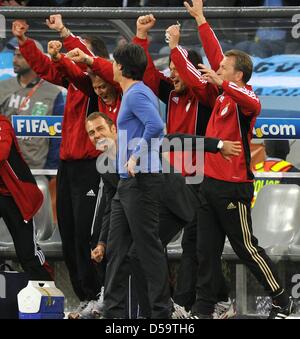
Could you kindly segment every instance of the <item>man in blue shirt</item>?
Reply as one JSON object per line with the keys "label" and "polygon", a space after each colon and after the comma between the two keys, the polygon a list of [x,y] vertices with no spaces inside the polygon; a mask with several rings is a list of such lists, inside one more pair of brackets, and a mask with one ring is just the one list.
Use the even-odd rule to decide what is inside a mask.
{"label": "man in blue shirt", "polygon": [[132,244],[135,245],[137,256],[144,270],[147,281],[152,318],[169,318],[171,314],[171,308],[170,293],[168,285],[168,268],[158,230],[159,220],[159,192],[162,182],[162,176],[160,172],[159,153],[160,139],[163,135],[164,124],[159,115],[158,106],[158,101],[153,92],[141,81],[147,65],[147,58],[144,51],[140,46],[129,44],[115,49],[113,69],[115,81],[119,83],[123,91],[123,97],[117,121],[118,138],[117,165],[120,180],[117,188],[117,192],[112,202],[111,210],[110,228],[107,246],[107,265],[104,300],[105,305],[104,318],[124,318],[124,299],[126,291],[126,283],[129,272],[128,259],[128,252]]}

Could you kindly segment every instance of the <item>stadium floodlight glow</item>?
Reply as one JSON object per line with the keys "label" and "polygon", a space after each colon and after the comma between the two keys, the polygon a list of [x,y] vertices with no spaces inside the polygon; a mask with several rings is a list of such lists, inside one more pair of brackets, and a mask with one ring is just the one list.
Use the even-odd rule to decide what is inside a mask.
{"label": "stadium floodlight glow", "polygon": [[0,38],[2,39],[6,38],[6,20],[4,16],[5,15],[0,14]]}

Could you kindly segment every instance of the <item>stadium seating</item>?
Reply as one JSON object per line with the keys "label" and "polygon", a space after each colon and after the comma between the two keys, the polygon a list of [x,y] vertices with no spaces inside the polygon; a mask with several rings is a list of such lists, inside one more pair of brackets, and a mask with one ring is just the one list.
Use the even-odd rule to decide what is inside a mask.
{"label": "stadium seating", "polygon": [[36,215],[34,219],[36,228],[37,236],[38,241],[45,240],[49,239],[53,233],[55,226],[53,220],[53,216],[51,198],[48,185],[48,181],[45,176],[36,176],[35,178],[39,187],[42,192],[44,196],[44,202],[38,213]]}
{"label": "stadium seating", "polygon": [[[260,246],[264,248],[273,261],[277,262],[280,260],[290,260],[294,261],[300,259],[300,187],[297,185],[286,185],[272,185],[264,186],[260,191],[257,197],[256,203],[252,211],[253,231],[254,235],[258,238]],[[236,263],[236,305],[238,314],[247,314],[247,271],[245,266],[240,263],[228,240],[226,240],[223,252],[223,258],[227,260],[234,260]]]}
{"label": "stadium seating", "polygon": [[[288,257],[293,251],[297,252],[297,243],[300,248],[300,187],[297,185],[268,185],[263,187],[260,191],[257,197],[256,203],[252,211],[253,231],[254,235],[258,238],[260,247],[264,248],[273,261],[277,261],[283,259],[289,259]],[[237,260],[237,257],[232,249],[228,240],[225,243],[223,254],[224,259],[231,260]]]}
{"label": "stadium seating", "polygon": [[297,185],[267,185],[258,193],[257,201],[253,209],[252,215],[253,221],[253,230],[254,234],[259,240],[260,246],[264,248],[269,256],[274,260],[286,259],[289,253],[289,247],[295,244],[295,240],[298,240],[300,236],[300,187]]}
{"label": "stadium seating", "polygon": [[39,241],[39,245],[47,259],[56,259],[61,260],[62,258],[62,243],[58,227],[57,225],[52,235],[49,239],[43,241]]}

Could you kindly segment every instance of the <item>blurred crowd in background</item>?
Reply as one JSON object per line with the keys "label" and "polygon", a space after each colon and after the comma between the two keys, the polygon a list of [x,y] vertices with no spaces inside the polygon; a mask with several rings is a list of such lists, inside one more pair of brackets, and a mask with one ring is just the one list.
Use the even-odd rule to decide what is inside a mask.
{"label": "blurred crowd in background", "polygon": [[[179,7],[183,6],[183,0],[12,0],[6,1],[0,0],[0,6],[43,6],[48,7],[52,6],[63,7],[69,6],[74,7],[80,7],[84,6],[93,7],[138,7],[142,6],[157,7],[165,7],[169,6],[174,7]],[[282,6],[298,6],[300,1],[294,0],[221,0],[207,0],[205,2],[206,6],[219,6],[223,7],[232,6],[262,6],[266,5],[275,6],[273,5]]]}

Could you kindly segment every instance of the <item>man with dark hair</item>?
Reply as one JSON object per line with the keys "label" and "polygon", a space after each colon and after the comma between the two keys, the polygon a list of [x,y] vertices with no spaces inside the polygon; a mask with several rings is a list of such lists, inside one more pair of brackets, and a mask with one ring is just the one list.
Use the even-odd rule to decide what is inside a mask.
{"label": "man with dark hair", "polygon": [[135,45],[130,44],[129,46],[125,45],[120,47],[115,50],[113,55],[116,63],[122,66],[119,68],[122,72],[122,76],[136,81],[141,81],[143,77],[147,64],[147,58],[144,52],[139,48]]}
{"label": "man with dark hair", "polygon": [[[114,78],[120,85],[123,91],[123,98],[117,122],[118,135],[117,168],[120,178],[116,195],[112,202],[111,225],[107,250],[107,270],[104,295],[104,316],[108,318],[123,317],[126,276],[126,257],[133,242],[138,256],[144,269],[147,281],[152,318],[169,318],[171,314],[171,304],[168,283],[168,269],[161,242],[158,235],[159,209],[159,192],[162,179],[160,172],[159,146],[163,131],[163,123],[159,115],[156,97],[150,89],[141,82],[147,63],[147,58],[142,48],[136,45],[130,44],[115,49],[113,68]],[[139,161],[139,172],[137,173],[136,166]]]}
{"label": "man with dark hair", "polygon": [[[180,35],[180,30],[178,25],[170,26],[166,31],[169,39],[170,55],[170,77],[167,77],[156,68],[149,53],[148,31],[155,25],[156,18],[151,14],[142,16],[137,19],[137,32],[133,42],[143,47],[148,57],[148,64],[144,77],[144,81],[157,95],[167,106],[167,113],[166,123],[167,133],[184,133],[204,136],[214,102],[218,94],[218,89],[204,81],[197,69],[199,63],[203,59],[194,51],[188,51],[179,45]],[[178,275],[177,286],[174,297],[174,301],[189,310],[195,301],[195,289],[197,278],[197,270],[196,239],[197,235],[196,218],[189,226],[185,228],[182,243],[183,253]],[[223,313],[217,312],[220,316],[227,316],[227,311],[234,308],[228,296],[228,291],[225,285],[224,288],[220,287],[219,301],[222,302]],[[183,160],[186,154],[171,153],[170,159],[175,168],[182,167],[181,160]],[[218,271],[219,281],[224,281],[222,270]],[[183,169],[183,175],[192,175]],[[192,185],[194,190],[198,190],[198,185]],[[195,160],[195,153],[192,158]],[[224,307],[226,301],[226,307]]]}
{"label": "man with dark hair", "polygon": [[[86,129],[92,143],[99,149],[104,152],[99,157],[97,163],[98,170],[101,171],[102,165],[105,171],[101,172],[104,184],[103,193],[106,199],[106,209],[103,217],[101,231],[97,247],[92,252],[92,258],[97,262],[102,261],[105,252],[110,225],[110,216],[112,199],[116,192],[119,180],[119,176],[115,171],[113,163],[116,156],[116,146],[117,138],[116,127],[112,120],[104,114],[99,112],[94,112],[86,120]],[[197,210],[201,201],[191,186],[185,183],[185,179],[180,173],[164,173],[160,194],[159,223],[159,235],[163,245],[166,246],[179,231],[193,220]],[[135,255],[133,248],[130,252],[130,265],[133,276],[134,282],[137,292],[140,311],[139,315],[145,317],[151,317],[151,310],[148,299],[147,286],[141,266]],[[221,151],[224,157],[238,155],[241,146],[234,142],[224,141],[224,148],[220,151],[217,146],[220,140],[214,139],[204,139],[204,151],[215,152]],[[176,134],[165,136],[166,140],[172,140],[173,137],[178,138],[182,141],[188,138],[194,138],[193,136]],[[94,310],[95,313],[101,314],[101,301]],[[180,312],[181,318],[185,314],[181,307]],[[109,166],[108,161],[113,165]]]}
{"label": "man with dark hair", "polygon": [[241,154],[230,162],[226,162],[217,155],[206,153],[205,158],[205,177],[200,191],[208,202],[200,207],[199,217],[203,222],[199,223],[200,235],[197,248],[199,263],[197,290],[197,299],[193,310],[196,318],[210,318],[217,300],[216,296],[218,283],[215,274],[221,265],[221,257],[226,235],[228,238],[234,251],[244,264],[249,268],[273,299],[273,303],[269,318],[285,319],[294,311],[294,303],[281,284],[272,262],[263,249],[258,246],[258,241],[254,236],[252,231],[251,202],[253,195],[253,174],[250,168],[250,150],[249,145],[256,119],[261,109],[260,101],[246,81],[251,77],[251,59],[244,52],[232,51],[224,55],[217,39],[204,17],[202,0],[193,0],[191,7],[188,2],[184,3],[188,11],[196,20],[204,49],[213,70],[209,70],[203,64],[200,69],[205,75],[205,79],[223,89],[223,93],[217,98],[206,132],[207,137],[214,135],[227,139],[239,139],[244,147]]}
{"label": "man with dark hair", "polygon": [[39,189],[34,178],[31,173],[29,168],[23,158],[12,126],[8,119],[0,113],[0,218],[3,218],[13,239],[17,256],[24,271],[28,273],[30,280],[53,280],[45,268],[45,259],[44,255],[36,242],[36,236],[33,218],[41,206],[43,201],[43,194]]}

